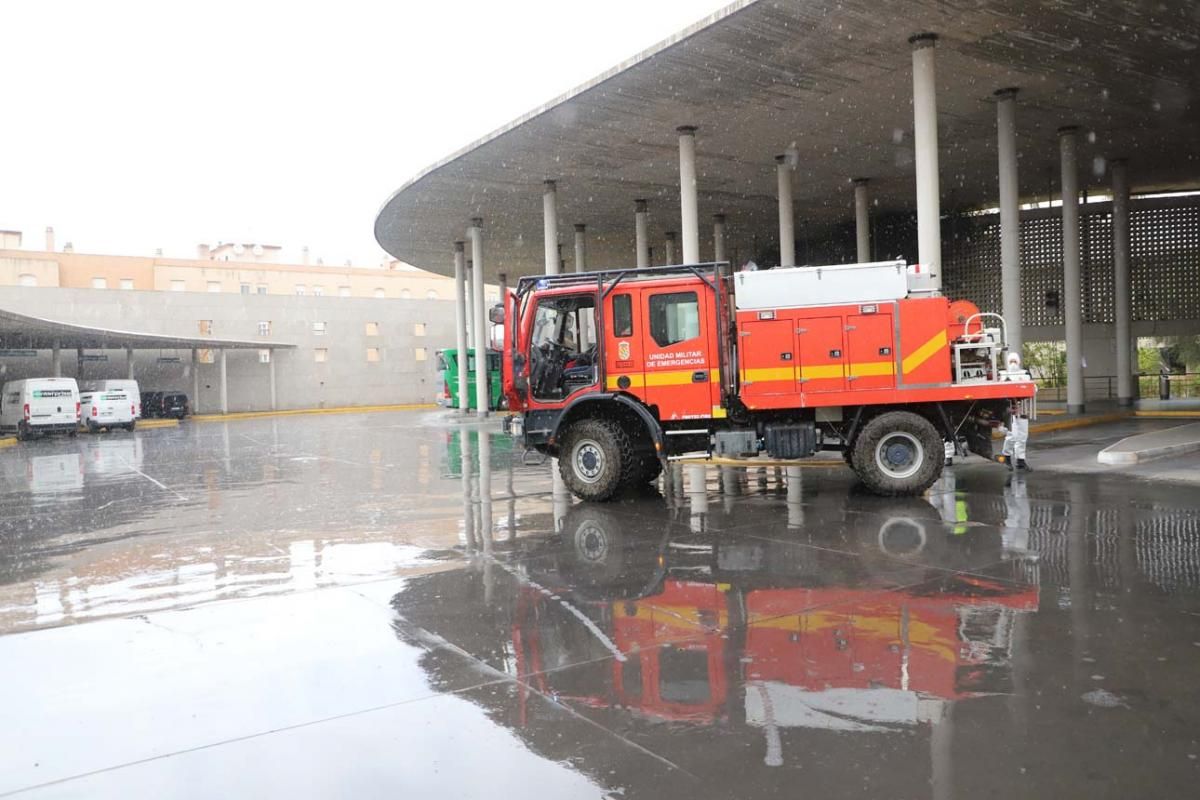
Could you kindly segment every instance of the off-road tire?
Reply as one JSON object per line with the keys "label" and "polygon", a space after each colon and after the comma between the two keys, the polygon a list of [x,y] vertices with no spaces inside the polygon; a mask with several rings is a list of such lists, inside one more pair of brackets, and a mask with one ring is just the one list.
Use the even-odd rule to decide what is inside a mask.
{"label": "off-road tire", "polygon": [[134,432],[136,425],[136,421],[132,421],[125,426],[127,431]]}
{"label": "off-road tire", "polygon": [[662,472],[662,461],[652,452],[636,454],[630,460],[628,473],[622,477],[622,485],[631,488],[639,488],[657,479]]}
{"label": "off-road tire", "polygon": [[[634,449],[628,433],[616,422],[600,419],[585,419],[571,425],[563,439],[559,452],[559,467],[561,476],[568,489],[580,499],[591,501],[607,501],[617,494],[622,485],[622,479],[631,475],[634,467]],[[587,474],[586,465],[589,455],[595,465],[595,474]],[[584,452],[582,448],[591,448],[591,453]]]}
{"label": "off-road tire", "polygon": [[[941,474],[944,466],[944,447],[942,437],[931,422],[918,414],[906,411],[892,411],[880,415],[870,420],[856,438],[851,458],[856,473],[865,486],[874,493],[883,496],[908,496],[921,494],[933,484]],[[881,452],[880,445],[886,441],[912,455],[911,463],[892,464],[887,457],[887,449]]]}

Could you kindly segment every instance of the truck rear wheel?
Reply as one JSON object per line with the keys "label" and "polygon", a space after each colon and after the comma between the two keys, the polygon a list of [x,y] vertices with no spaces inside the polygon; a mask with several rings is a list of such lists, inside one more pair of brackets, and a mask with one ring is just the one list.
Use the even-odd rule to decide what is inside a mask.
{"label": "truck rear wheel", "polygon": [[622,476],[631,475],[633,450],[629,437],[617,422],[599,419],[586,419],[572,425],[564,438],[559,457],[560,474],[569,490],[582,500],[605,501],[615,495],[622,485]]}
{"label": "truck rear wheel", "polygon": [[942,438],[932,423],[920,415],[905,411],[894,411],[885,413],[869,421],[857,437],[852,456],[852,464],[859,477],[872,492],[886,496],[916,495],[925,491],[941,475],[944,459],[944,448]]}

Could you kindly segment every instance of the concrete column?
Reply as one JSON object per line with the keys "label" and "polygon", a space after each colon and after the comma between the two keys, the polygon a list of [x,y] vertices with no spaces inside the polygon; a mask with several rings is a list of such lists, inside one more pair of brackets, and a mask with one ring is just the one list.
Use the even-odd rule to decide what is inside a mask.
{"label": "concrete column", "polygon": [[931,33],[922,33],[908,39],[912,47],[913,79],[914,139],[918,228],[918,260],[931,274],[934,288],[941,290],[941,247],[937,117],[934,46],[938,36]]}
{"label": "concrete column", "polygon": [[127,379],[134,380],[134,351],[132,347],[126,347],[125,349],[127,372]]}
{"label": "concrete column", "polygon": [[1061,166],[1062,220],[1062,238],[1067,376],[1067,412],[1074,414],[1083,413],[1085,409],[1084,376],[1083,371],[1082,294],[1080,252],[1080,231],[1077,156],[1077,127],[1067,126],[1059,129]]}
{"label": "concrete column", "polygon": [[854,189],[856,232],[856,259],[858,263],[871,262],[870,239],[869,194],[869,178],[858,178],[853,181]]}
{"label": "concrete column", "polygon": [[665,265],[672,265],[676,263],[676,254],[675,250],[676,234],[672,231],[665,232]]}
{"label": "concrete column", "polygon": [[457,372],[458,388],[457,408],[461,414],[469,413],[468,380],[468,365],[467,302],[467,276],[464,241],[456,241],[454,245],[455,309],[455,325],[456,345],[458,356]]}
{"label": "concrete column", "polygon": [[556,183],[547,179],[544,183],[543,202],[544,226],[544,243],[545,275],[557,275],[560,271],[560,255],[558,247],[558,229]]}
{"label": "concrete column", "polygon": [[1116,359],[1118,397],[1119,405],[1126,407],[1133,405],[1133,365],[1131,335],[1131,295],[1129,186],[1127,171],[1127,162],[1123,159],[1116,159],[1111,162],[1112,172],[1112,213],[1115,313]]}
{"label": "concrete column", "polygon": [[269,378],[269,387],[270,409],[273,411],[278,410],[277,395],[276,366],[275,362],[278,350],[271,349],[268,356]]}
{"label": "concrete column", "polygon": [[222,414],[228,414],[228,392],[227,369],[227,350],[221,348],[220,353],[220,406]]}
{"label": "concrete column", "polygon": [[1009,351],[1021,354],[1023,342],[1023,323],[1021,311],[1021,293],[1019,255],[1019,195],[1016,134],[1015,99],[1018,91],[1015,87],[996,91],[997,106],[998,175],[1000,218],[1002,303],[1002,313],[1007,324]]}
{"label": "concrete column", "polygon": [[200,394],[199,357],[199,350],[194,347],[191,351],[192,390],[191,409],[193,414],[200,413],[200,407],[199,398]]}
{"label": "concrete column", "polygon": [[[489,383],[487,379],[487,320],[485,315],[483,242],[482,237],[482,219],[477,217],[472,219],[468,234],[472,247],[473,275],[473,290],[474,348],[476,352],[476,395],[477,415],[482,418],[488,416],[489,402]],[[555,245],[553,255],[557,258],[557,249]],[[548,246],[547,255],[552,255]]]}
{"label": "concrete column", "polygon": [[473,263],[471,259],[467,259],[465,269],[466,292],[465,297],[466,308],[465,325],[469,347],[473,346],[475,325],[474,322],[474,297]]}
{"label": "concrete column", "polygon": [[776,156],[777,170],[780,259],[780,266],[785,267],[795,266],[795,236],[791,170],[784,155]]}
{"label": "concrete column", "polygon": [[574,227],[574,250],[575,254],[574,271],[578,273],[587,271],[586,244],[586,225],[578,222]]}
{"label": "concrete column", "polygon": [[53,377],[62,377],[62,361],[61,342],[55,341],[52,348],[52,373]]}
{"label": "concrete column", "polygon": [[713,218],[713,231],[714,261],[721,262],[727,260],[725,243],[726,223],[726,218],[724,214],[715,214]]}
{"label": "concrete column", "polygon": [[646,200],[640,199],[635,201],[636,264],[639,269],[650,267],[650,248],[648,238],[648,205]]}
{"label": "concrete column", "polygon": [[[679,134],[682,252],[682,261],[686,264],[695,264],[700,262],[698,206],[695,146],[695,133],[697,129],[693,126],[682,126],[676,129]],[[669,254],[668,263],[674,263],[673,257]]]}
{"label": "concrete column", "polygon": [[501,304],[503,305],[505,296],[508,288],[507,281],[507,273],[501,271],[498,275],[498,285],[499,295],[501,299]]}

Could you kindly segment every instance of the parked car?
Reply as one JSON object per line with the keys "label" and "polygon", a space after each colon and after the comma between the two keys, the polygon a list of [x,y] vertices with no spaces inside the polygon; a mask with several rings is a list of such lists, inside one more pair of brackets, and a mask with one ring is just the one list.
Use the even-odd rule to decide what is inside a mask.
{"label": "parked car", "polygon": [[190,405],[187,395],[179,391],[155,391],[142,393],[142,408],[146,417],[170,418],[182,419],[190,414]]}
{"label": "parked car", "polygon": [[81,410],[78,386],[74,378],[33,378],[6,382],[0,390],[0,432],[15,432],[19,439],[26,439],[38,434],[65,433],[73,437],[78,429]]}
{"label": "parked car", "polygon": [[135,401],[135,419],[143,417],[141,394],[138,381],[130,379],[105,379],[103,380],[87,381],[80,388],[80,393],[122,391]]}
{"label": "parked car", "polygon": [[141,392],[140,399],[142,413],[145,418],[153,418],[161,416],[158,410],[161,404],[161,398],[164,393],[160,391]]}

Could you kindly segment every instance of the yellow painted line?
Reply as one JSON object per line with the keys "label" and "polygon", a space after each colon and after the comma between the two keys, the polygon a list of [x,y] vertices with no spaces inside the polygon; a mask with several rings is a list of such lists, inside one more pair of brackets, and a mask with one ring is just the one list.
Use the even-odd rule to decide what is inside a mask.
{"label": "yellow painted line", "polygon": [[224,415],[218,414],[201,414],[189,418],[196,422],[210,422],[272,417],[312,415],[344,414],[433,409],[439,407],[434,404],[402,404],[398,405],[390,405],[297,409],[277,411],[245,412],[236,412]]}
{"label": "yellow painted line", "polygon": [[903,373],[907,374],[917,369],[942,349],[948,346],[945,329],[942,329],[908,356],[903,359],[902,366]]}
{"label": "yellow painted line", "polygon": [[818,459],[805,459],[789,460],[758,458],[748,459],[715,456],[707,458],[700,457],[680,459],[672,462],[682,464],[698,464],[722,466],[749,467],[820,467],[845,466],[844,460]]}
{"label": "yellow painted line", "polygon": [[151,429],[158,428],[179,427],[179,419],[144,419],[137,422],[136,427],[139,429]]}
{"label": "yellow painted line", "polygon": [[858,362],[849,364],[849,376],[856,377],[889,376],[894,375],[894,362],[888,361],[881,362]]}
{"label": "yellow painted line", "polygon": [[795,379],[795,368],[791,366],[787,367],[765,368],[748,368],[743,371],[743,383],[754,383],[774,381],[782,381],[793,382]]}
{"label": "yellow painted line", "polygon": [[18,440],[14,437],[4,437],[0,439],[0,449],[14,446],[18,444]]}
{"label": "yellow painted line", "polygon": [[800,375],[802,380],[823,379],[836,379],[844,377],[843,364],[831,364],[829,365],[801,365],[800,370]]}
{"label": "yellow painted line", "polygon": [[1133,416],[1144,418],[1200,418],[1200,411],[1170,410],[1163,410],[1159,411],[1149,410],[1137,410],[1133,412]]}
{"label": "yellow painted line", "polygon": [[1047,410],[1038,408],[1038,416],[1062,416],[1066,414],[1065,410]]}
{"label": "yellow painted line", "polygon": [[[1030,434],[1040,434],[1086,427],[1123,420],[1132,416],[1128,411],[1103,415],[1088,417],[1067,419],[1043,423],[1035,423],[1030,426]],[[992,439],[1000,439],[1005,435],[998,431],[993,431]]]}

